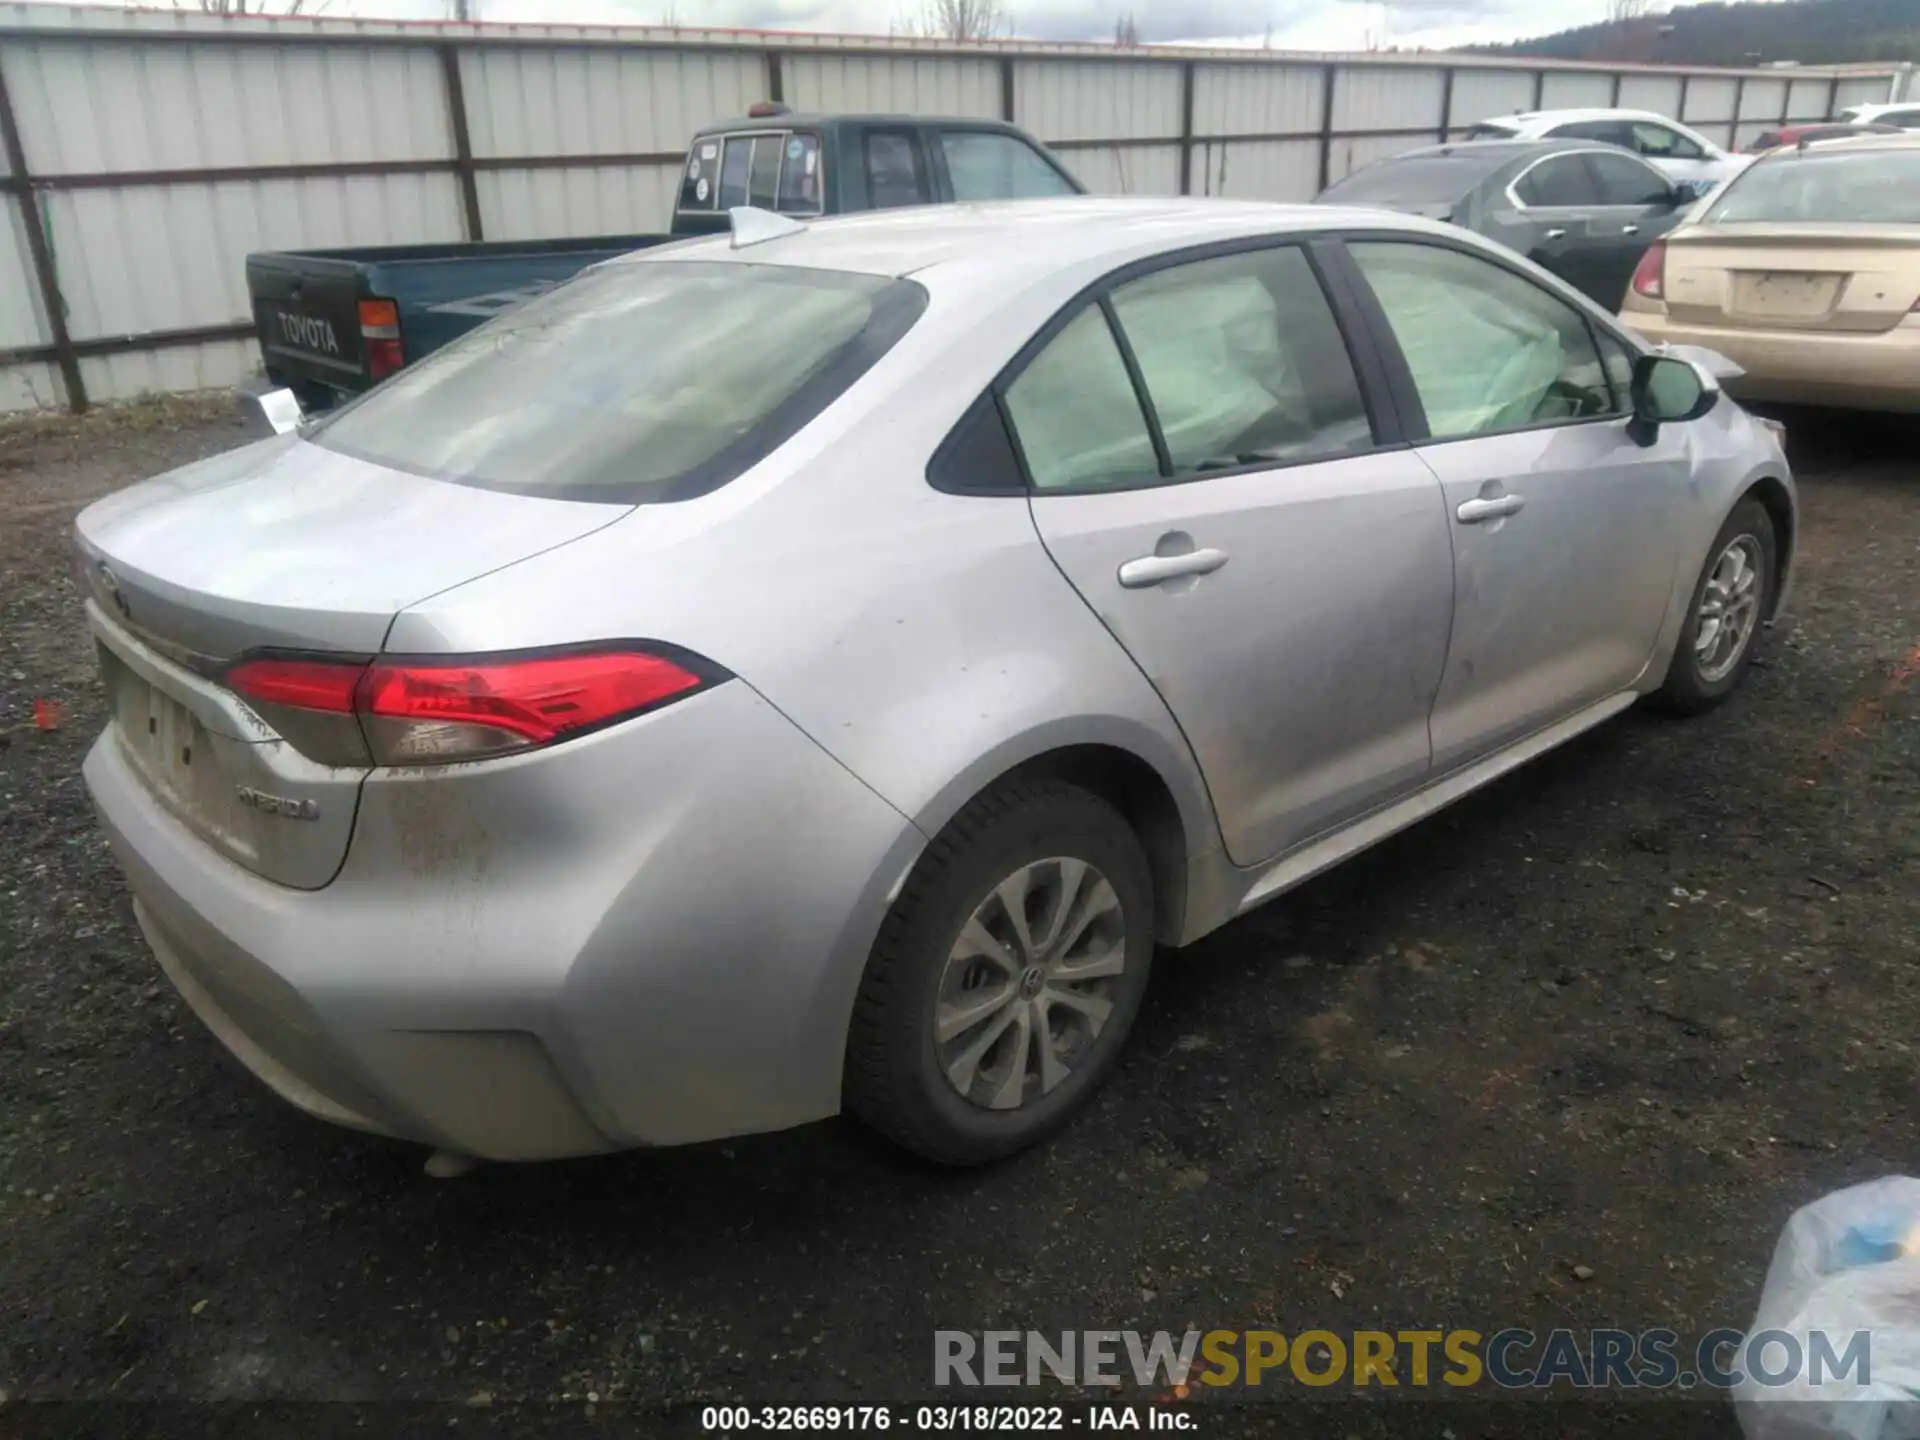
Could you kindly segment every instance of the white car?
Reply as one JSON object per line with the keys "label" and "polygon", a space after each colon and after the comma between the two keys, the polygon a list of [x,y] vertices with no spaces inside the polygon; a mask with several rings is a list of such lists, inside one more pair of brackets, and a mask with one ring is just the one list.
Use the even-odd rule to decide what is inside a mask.
{"label": "white car", "polygon": [[1858,124],[1884,124],[1910,130],[1920,130],[1920,100],[1897,103],[1859,104],[1843,108],[1836,118],[1842,122]]}
{"label": "white car", "polygon": [[1673,180],[1689,183],[1703,193],[1736,174],[1751,158],[1728,152],[1688,126],[1648,110],[1590,108],[1535,111],[1485,119],[1468,131],[1466,139],[1521,139],[1572,138],[1607,142],[1635,152]]}

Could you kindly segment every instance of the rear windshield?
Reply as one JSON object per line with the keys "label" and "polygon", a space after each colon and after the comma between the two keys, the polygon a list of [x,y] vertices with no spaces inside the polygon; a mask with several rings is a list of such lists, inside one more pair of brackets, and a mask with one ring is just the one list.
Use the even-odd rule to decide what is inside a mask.
{"label": "rear windshield", "polygon": [[1836,153],[1807,152],[1756,163],[1728,183],[1704,218],[1707,224],[1764,223],[1839,223],[1920,224],[1920,149]]}
{"label": "rear windshield", "polygon": [[816,133],[784,130],[740,135],[711,135],[697,138],[690,152],[682,178],[678,208],[683,211],[711,211],[747,205],[793,214],[817,214],[822,210],[819,138]]}
{"label": "rear windshield", "polygon": [[1511,156],[1503,153],[1498,159],[1475,156],[1432,156],[1380,162],[1356,172],[1324,191],[1321,199],[1349,203],[1385,202],[1421,204],[1459,201]]}
{"label": "rear windshield", "polygon": [[352,456],[416,473],[513,493],[627,503],[680,499],[714,489],[770,453],[839,396],[904,334],[925,307],[925,292],[913,282],[838,272],[730,262],[617,262],[588,272],[467,334],[399,374],[308,432],[315,443]]}

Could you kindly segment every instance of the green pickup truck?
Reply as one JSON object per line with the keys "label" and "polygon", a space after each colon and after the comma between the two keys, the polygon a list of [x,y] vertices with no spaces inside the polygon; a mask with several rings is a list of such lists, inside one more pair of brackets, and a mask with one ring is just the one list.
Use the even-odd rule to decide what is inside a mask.
{"label": "green pickup truck", "polygon": [[798,115],[775,103],[762,103],[743,118],[710,125],[695,134],[683,169],[670,233],[574,239],[255,253],[246,258],[247,283],[266,375],[243,389],[250,412],[283,429],[295,413],[329,409],[511,306],[551,288],[596,262],[669,240],[728,230],[731,210],[743,206],[804,218],[919,204],[1084,194],[1084,188],[1042,145],[1013,125],[976,119],[864,115]]}

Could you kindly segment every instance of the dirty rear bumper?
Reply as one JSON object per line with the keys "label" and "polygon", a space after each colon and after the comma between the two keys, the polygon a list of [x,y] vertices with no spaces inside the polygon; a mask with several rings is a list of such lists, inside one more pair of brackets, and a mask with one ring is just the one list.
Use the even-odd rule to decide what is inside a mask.
{"label": "dirty rear bumper", "polygon": [[279,1095],[324,1120],[493,1159],[543,1159],[639,1145],[684,1143],[799,1124],[837,1111],[847,1016],[891,887],[923,843],[918,831],[739,681],[547,752],[434,771],[376,771],[364,787],[347,862],[322,891],[295,891],[252,874],[215,853],[157,804],[108,731],[88,754],[85,779],[161,967],[214,1036]]}

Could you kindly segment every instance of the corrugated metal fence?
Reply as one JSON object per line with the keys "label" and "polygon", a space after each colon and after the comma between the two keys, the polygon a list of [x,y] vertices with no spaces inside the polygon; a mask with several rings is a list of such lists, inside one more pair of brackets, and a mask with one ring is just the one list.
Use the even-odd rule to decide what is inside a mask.
{"label": "corrugated metal fence", "polygon": [[192,14],[0,3],[0,126],[8,223],[0,226],[0,409],[51,407],[229,385],[256,368],[242,264],[249,250],[646,232],[667,227],[683,150],[696,126],[771,97],[801,110],[914,112],[1011,118],[1056,148],[1093,190],[1304,200],[1357,166],[1493,115],[1540,107],[1625,105],[1663,112],[1735,146],[1781,121],[1823,119],[1843,104],[1887,98],[1892,72],[1790,70],[1689,72],[1415,55],[1311,56],[1297,53],[940,42],[727,32],[215,18]]}

